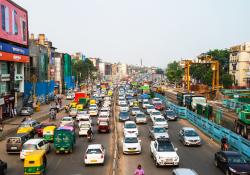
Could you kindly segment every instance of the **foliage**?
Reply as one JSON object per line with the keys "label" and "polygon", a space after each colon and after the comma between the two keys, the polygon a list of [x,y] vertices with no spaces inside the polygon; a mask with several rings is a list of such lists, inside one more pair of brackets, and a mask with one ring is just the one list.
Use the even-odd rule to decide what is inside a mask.
{"label": "foliage", "polygon": [[87,82],[89,80],[93,80],[95,78],[94,73],[95,71],[96,73],[96,69],[93,64],[89,59],[85,59],[84,61],[82,60],[78,60],[74,59],[73,61],[72,59],[72,67],[73,75],[75,76],[79,83],[82,82]]}
{"label": "foliage", "polygon": [[228,87],[232,86],[233,82],[233,79],[231,75],[229,74],[223,74],[221,78],[222,84],[224,88],[228,88]]}
{"label": "foliage", "polygon": [[179,62],[174,61],[174,62],[168,64],[167,68],[166,69],[166,75],[169,82],[176,85],[180,83],[182,79],[183,74],[183,70],[179,63]]}

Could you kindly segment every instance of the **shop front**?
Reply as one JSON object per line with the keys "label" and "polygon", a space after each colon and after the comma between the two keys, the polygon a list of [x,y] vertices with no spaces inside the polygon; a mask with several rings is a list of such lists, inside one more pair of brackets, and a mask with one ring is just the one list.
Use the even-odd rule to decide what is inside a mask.
{"label": "shop front", "polygon": [[8,118],[14,117],[15,111],[15,97],[12,95],[8,95],[6,96],[3,97],[4,102],[3,100],[4,104],[0,106],[3,108],[1,109],[2,113],[1,112],[2,116],[3,121],[4,120]]}

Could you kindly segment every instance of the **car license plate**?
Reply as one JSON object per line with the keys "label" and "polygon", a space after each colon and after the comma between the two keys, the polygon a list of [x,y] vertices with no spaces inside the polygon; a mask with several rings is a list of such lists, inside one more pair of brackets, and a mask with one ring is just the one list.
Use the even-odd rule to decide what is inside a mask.
{"label": "car license plate", "polygon": [[11,147],[11,150],[17,150],[17,147]]}
{"label": "car license plate", "polygon": [[92,164],[93,163],[97,162],[97,160],[91,160]]}

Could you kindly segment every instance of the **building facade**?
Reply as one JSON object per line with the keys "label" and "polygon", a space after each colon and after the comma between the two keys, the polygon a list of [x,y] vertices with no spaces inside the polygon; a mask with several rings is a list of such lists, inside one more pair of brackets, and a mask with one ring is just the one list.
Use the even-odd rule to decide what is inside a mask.
{"label": "building facade", "polygon": [[29,62],[28,36],[28,15],[27,11],[18,5],[13,2],[9,0],[2,0],[0,3],[0,14],[1,18],[0,23],[0,82],[0,120],[15,116],[18,111],[22,108],[23,102],[22,104],[24,89],[24,68],[25,64]]}
{"label": "building facade", "polygon": [[234,84],[235,86],[239,86],[250,87],[250,42],[247,42],[242,44],[234,46],[230,48],[230,56],[229,73],[233,76]]}

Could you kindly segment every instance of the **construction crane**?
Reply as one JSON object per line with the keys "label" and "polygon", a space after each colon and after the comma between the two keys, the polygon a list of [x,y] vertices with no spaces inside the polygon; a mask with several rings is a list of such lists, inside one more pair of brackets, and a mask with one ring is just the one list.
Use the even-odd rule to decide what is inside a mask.
{"label": "construction crane", "polygon": [[198,56],[198,60],[197,61],[189,60],[182,60],[181,63],[182,64],[184,65],[184,81],[186,88],[187,86],[188,94],[190,91],[190,84],[191,80],[190,75],[190,66],[193,64],[211,64],[211,68],[213,72],[212,83],[212,91],[219,90],[220,86],[221,87],[219,83],[219,61],[213,59],[213,57],[209,55],[201,54],[202,55]]}

